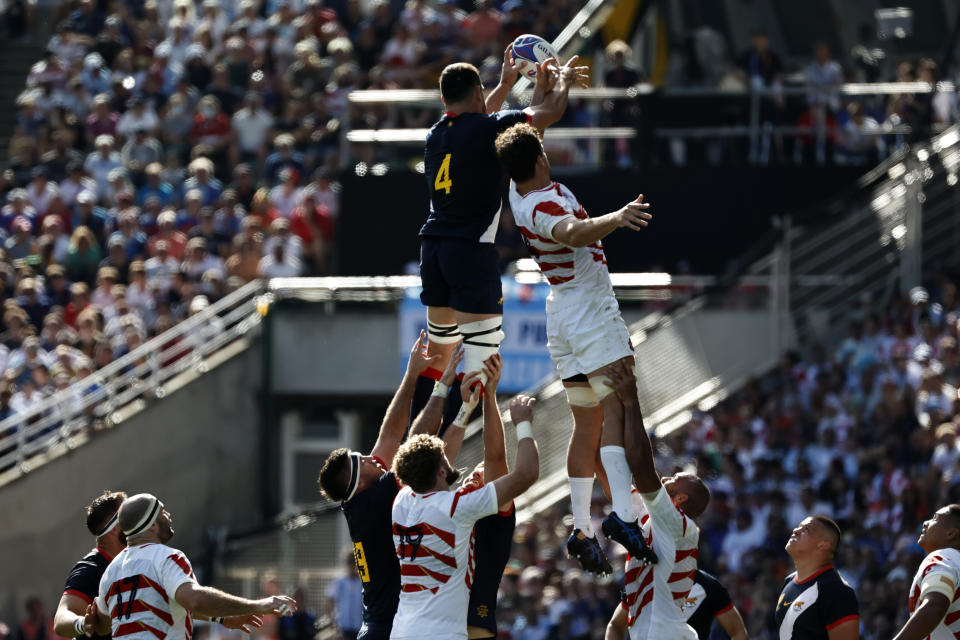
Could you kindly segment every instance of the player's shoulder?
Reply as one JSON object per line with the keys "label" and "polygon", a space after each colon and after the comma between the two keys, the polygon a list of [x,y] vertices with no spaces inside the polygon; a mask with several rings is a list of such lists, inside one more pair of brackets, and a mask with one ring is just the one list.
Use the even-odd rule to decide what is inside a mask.
{"label": "player's shoulder", "polygon": [[694,577],[694,582],[702,585],[707,589],[719,587],[719,588],[723,588],[721,583],[711,574],[698,568]]}
{"label": "player's shoulder", "polygon": [[853,592],[852,588],[846,581],[840,573],[835,567],[831,567],[816,577],[816,580],[822,588],[826,588]]}

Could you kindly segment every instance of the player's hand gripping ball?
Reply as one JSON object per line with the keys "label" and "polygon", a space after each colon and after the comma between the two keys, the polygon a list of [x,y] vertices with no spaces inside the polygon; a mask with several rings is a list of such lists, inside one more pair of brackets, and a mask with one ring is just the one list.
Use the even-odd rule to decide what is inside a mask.
{"label": "player's hand gripping ball", "polygon": [[530,79],[535,79],[537,72],[537,64],[551,58],[558,59],[558,54],[550,43],[538,36],[530,34],[524,34],[516,38],[512,44],[512,50],[515,62],[520,68],[520,72]]}

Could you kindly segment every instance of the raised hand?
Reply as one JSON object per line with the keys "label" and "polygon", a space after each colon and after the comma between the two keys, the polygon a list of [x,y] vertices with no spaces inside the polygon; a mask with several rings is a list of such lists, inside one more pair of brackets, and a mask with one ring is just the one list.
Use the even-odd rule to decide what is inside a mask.
{"label": "raised hand", "polygon": [[247,634],[252,633],[254,629],[262,627],[263,621],[261,615],[250,614],[248,615],[224,617],[222,624],[225,628],[240,630]]}
{"label": "raised hand", "polygon": [[495,398],[496,390],[502,371],[502,356],[498,353],[493,355],[484,362],[482,368],[482,372],[486,375],[487,380],[484,386],[484,392],[488,397]]}
{"label": "raised hand", "polygon": [[603,368],[603,372],[608,378],[605,384],[613,389],[622,403],[636,403],[638,400],[635,374],[625,360],[621,360],[613,363]]}
{"label": "raised hand", "polygon": [[463,404],[472,408],[478,403],[484,386],[480,384],[483,371],[475,371],[465,375],[461,382],[461,396]]}
{"label": "raised hand", "polygon": [[535,92],[542,94],[552,91],[558,79],[559,75],[557,67],[557,61],[551,57],[540,63],[536,63],[537,72],[536,79]]}
{"label": "raised hand", "polygon": [[512,86],[516,81],[520,73],[521,64],[518,64],[513,54],[512,43],[505,48],[504,57],[501,70],[500,85]]}
{"label": "raised hand", "polygon": [[464,352],[462,342],[458,343],[450,360],[441,377],[440,382],[448,387],[452,385],[456,379],[457,375],[457,369],[464,356]]}
{"label": "raised hand", "polygon": [[408,360],[407,373],[413,376],[417,376],[432,365],[439,361],[440,355],[427,356],[423,346],[426,338],[426,332],[421,330],[417,340],[411,349]]}
{"label": "raised hand", "polygon": [[577,85],[584,88],[589,87],[589,67],[585,66],[577,66],[576,63],[580,56],[574,55],[558,70],[559,76],[570,85]]}
{"label": "raised hand", "polygon": [[517,396],[511,401],[510,408],[511,419],[514,425],[518,424],[525,421],[533,423],[533,406],[536,402],[535,398],[521,394]]}
{"label": "raised hand", "polygon": [[613,214],[616,218],[619,227],[626,227],[638,231],[647,226],[649,221],[652,220],[652,214],[648,212],[650,204],[643,202],[644,194],[640,194],[635,200],[629,203]]}

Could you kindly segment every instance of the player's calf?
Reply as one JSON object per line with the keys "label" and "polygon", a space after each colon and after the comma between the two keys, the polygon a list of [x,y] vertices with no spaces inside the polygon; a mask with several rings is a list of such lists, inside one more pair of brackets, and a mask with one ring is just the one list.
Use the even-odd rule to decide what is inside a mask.
{"label": "player's calf", "polygon": [[[468,374],[477,371],[482,371],[483,363],[493,355],[499,353],[499,347],[505,336],[502,330],[502,315],[489,318],[460,324],[459,329],[463,341],[464,353],[464,373]],[[486,383],[485,377],[481,377],[481,385]]]}

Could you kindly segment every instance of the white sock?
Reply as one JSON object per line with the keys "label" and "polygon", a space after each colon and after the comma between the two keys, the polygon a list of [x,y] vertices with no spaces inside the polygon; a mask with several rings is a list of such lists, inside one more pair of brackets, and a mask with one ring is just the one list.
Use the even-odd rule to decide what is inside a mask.
{"label": "white sock", "polygon": [[594,482],[594,477],[570,477],[569,480],[571,499],[571,509],[573,516],[575,529],[579,529],[588,537],[594,536],[590,514],[591,501]]}
{"label": "white sock", "polygon": [[634,510],[631,495],[631,475],[624,448],[617,446],[605,446],[600,449],[601,460],[609,482],[613,509],[624,522],[631,522],[636,520],[637,516]]}

